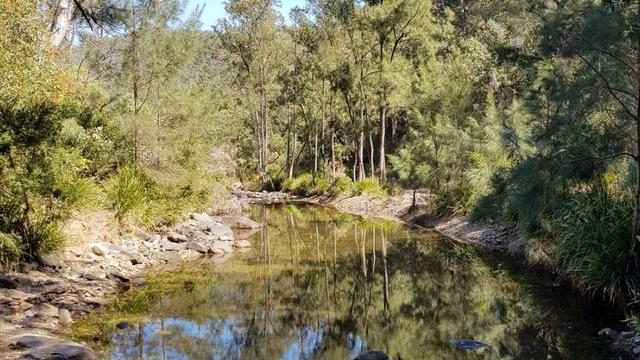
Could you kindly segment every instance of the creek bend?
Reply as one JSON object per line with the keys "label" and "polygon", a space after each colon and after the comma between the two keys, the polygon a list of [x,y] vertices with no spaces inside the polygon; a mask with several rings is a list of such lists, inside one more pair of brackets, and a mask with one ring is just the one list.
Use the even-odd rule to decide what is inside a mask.
{"label": "creek bend", "polygon": [[[597,335],[597,330],[612,319],[592,317],[595,312],[586,301],[560,287],[537,285],[523,278],[511,259],[501,254],[459,244],[432,231],[412,230],[399,223],[355,217],[324,208],[304,205],[254,205],[251,217],[266,225],[251,237],[253,250],[236,254],[224,263],[200,262],[198,266],[211,275],[211,284],[202,288],[185,287],[165,295],[125,328],[109,330],[103,357],[108,359],[351,359],[366,350],[382,350],[395,359],[608,359],[607,345]],[[491,347],[480,352],[460,349],[449,343],[453,339],[475,339]]]}

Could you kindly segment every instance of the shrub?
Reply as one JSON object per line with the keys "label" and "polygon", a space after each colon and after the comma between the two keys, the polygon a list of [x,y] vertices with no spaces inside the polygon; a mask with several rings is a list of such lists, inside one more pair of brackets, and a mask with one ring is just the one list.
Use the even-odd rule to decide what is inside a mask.
{"label": "shrub", "polygon": [[141,175],[139,171],[129,167],[125,167],[120,170],[105,183],[105,192],[107,204],[110,207],[116,212],[116,218],[120,225],[125,216],[135,212],[141,212],[147,201],[147,190]]}
{"label": "shrub", "polygon": [[345,176],[341,176],[336,178],[329,189],[328,194],[332,196],[336,196],[352,191],[353,183],[349,177]]}
{"label": "shrub", "polygon": [[359,195],[367,194],[368,195],[385,196],[386,194],[385,190],[383,189],[377,181],[369,179],[362,179],[364,180],[359,180],[355,182],[353,186],[353,190],[354,194]]}
{"label": "shrub", "polygon": [[318,176],[313,183],[312,187],[309,192],[308,195],[322,195],[326,194],[329,190],[329,184],[327,180],[323,177]]}
{"label": "shrub", "polygon": [[309,173],[305,173],[296,177],[285,180],[282,185],[282,190],[286,192],[291,193],[296,195],[305,196],[310,194],[314,184],[313,180],[313,176]]}
{"label": "shrub", "polygon": [[604,189],[599,188],[592,191],[576,194],[575,198],[553,214],[550,230],[554,239],[554,252],[558,266],[572,275],[584,290],[601,290],[612,299],[620,299],[627,295],[631,295],[640,283],[640,269],[636,261],[630,236],[630,225],[632,210],[631,196],[618,197],[614,196]]}

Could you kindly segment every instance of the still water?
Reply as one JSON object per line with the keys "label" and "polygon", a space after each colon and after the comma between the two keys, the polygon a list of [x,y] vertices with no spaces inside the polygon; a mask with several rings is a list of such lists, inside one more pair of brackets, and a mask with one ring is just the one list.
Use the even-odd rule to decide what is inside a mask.
{"label": "still water", "polygon": [[[115,359],[350,359],[367,350],[380,350],[397,359],[607,359],[606,346],[597,337],[598,321],[592,314],[598,312],[576,296],[550,284],[543,286],[521,276],[510,260],[496,253],[484,252],[457,244],[433,232],[407,229],[400,224],[349,216],[328,209],[303,206],[255,206],[252,218],[268,225],[250,237],[254,247],[248,252],[234,254],[227,262],[213,265],[213,258],[204,266],[211,270],[212,284],[200,290],[188,287],[164,297],[150,308],[141,321],[124,330],[114,330],[105,357]],[[481,351],[462,350],[451,345],[450,339],[471,339],[485,342],[491,348]]]}

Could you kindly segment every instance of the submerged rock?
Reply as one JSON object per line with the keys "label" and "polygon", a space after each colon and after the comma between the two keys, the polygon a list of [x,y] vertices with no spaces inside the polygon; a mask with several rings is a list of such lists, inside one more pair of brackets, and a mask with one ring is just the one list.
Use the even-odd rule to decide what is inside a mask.
{"label": "submerged rock", "polygon": [[366,352],[359,355],[355,358],[352,360],[389,360],[389,359],[388,355],[383,352],[379,351],[368,351],[370,352]]}
{"label": "submerged rock", "polygon": [[449,343],[457,347],[467,350],[480,350],[485,349],[489,347],[488,345],[482,342],[474,340],[462,339],[450,339]]}

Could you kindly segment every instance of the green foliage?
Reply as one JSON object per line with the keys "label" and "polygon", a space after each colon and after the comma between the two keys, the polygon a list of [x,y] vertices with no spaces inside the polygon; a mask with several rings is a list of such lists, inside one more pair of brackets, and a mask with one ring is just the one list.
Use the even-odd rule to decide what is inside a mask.
{"label": "green foliage", "polygon": [[591,191],[576,194],[571,201],[559,210],[553,213],[552,223],[550,231],[554,239],[554,247],[558,266],[575,278],[584,289],[595,292],[602,291],[612,299],[623,299],[633,294],[640,284],[640,269],[637,264],[634,244],[629,241],[632,209],[631,195],[613,196],[605,189],[599,187]]}
{"label": "green foliage", "polygon": [[362,179],[364,180],[359,180],[353,183],[353,193],[356,195],[365,195],[382,196],[386,196],[386,192],[379,183],[378,181],[369,179]]}
{"label": "green foliage", "polygon": [[312,190],[314,186],[314,182],[312,174],[308,173],[305,173],[298,176],[285,180],[282,185],[282,191],[302,196],[313,195]]}
{"label": "green foliage", "polygon": [[328,192],[329,196],[337,196],[351,192],[353,188],[353,183],[349,177],[344,176],[340,176],[335,179],[331,185]]}
{"label": "green foliage", "polygon": [[121,169],[105,183],[105,196],[107,205],[115,211],[116,219],[121,223],[126,215],[136,213],[141,214],[147,205],[148,195],[148,191],[142,174],[136,169],[126,167]]}

